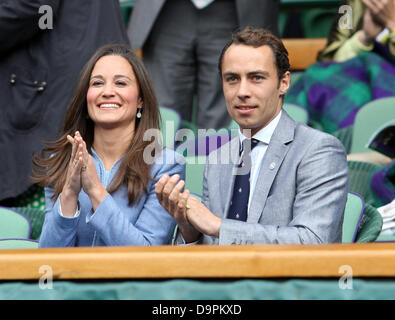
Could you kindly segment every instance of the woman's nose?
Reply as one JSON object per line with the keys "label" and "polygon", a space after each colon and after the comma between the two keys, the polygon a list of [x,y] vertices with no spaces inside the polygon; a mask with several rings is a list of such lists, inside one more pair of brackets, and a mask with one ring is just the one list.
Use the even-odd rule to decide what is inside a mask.
{"label": "woman's nose", "polygon": [[103,88],[103,90],[102,95],[106,97],[109,96],[113,96],[115,95],[115,91],[113,85],[111,84],[106,84]]}

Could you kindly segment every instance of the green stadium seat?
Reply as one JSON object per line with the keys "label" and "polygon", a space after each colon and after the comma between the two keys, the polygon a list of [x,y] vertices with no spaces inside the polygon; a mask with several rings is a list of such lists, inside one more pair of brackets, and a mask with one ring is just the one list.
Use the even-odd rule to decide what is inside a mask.
{"label": "green stadium seat", "polygon": [[22,213],[12,209],[4,207],[0,207],[0,238],[4,239],[5,238],[29,238],[31,231],[31,227],[29,219],[24,215]]}
{"label": "green stadium seat", "polygon": [[0,250],[3,249],[37,249],[39,245],[38,242],[39,241],[27,239],[0,239]]}

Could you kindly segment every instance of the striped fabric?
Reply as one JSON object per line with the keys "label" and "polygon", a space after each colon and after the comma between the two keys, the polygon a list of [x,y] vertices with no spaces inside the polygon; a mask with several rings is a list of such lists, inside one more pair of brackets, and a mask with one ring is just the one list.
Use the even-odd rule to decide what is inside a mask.
{"label": "striped fabric", "polygon": [[324,131],[331,133],[343,128],[353,125],[356,113],[366,103],[376,99],[391,96],[395,96],[395,65],[393,61],[376,53],[370,52],[366,52],[354,58],[341,63],[331,62],[323,62],[315,63],[306,70],[303,75],[288,92],[285,99],[285,103],[293,103],[301,106],[307,109],[311,120],[315,121],[322,125]]}

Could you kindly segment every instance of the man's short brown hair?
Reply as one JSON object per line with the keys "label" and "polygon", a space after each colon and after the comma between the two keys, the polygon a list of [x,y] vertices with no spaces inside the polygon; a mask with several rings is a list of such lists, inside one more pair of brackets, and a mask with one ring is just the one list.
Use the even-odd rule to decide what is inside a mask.
{"label": "man's short brown hair", "polygon": [[220,74],[222,76],[222,67],[223,59],[224,55],[227,50],[232,44],[239,45],[239,44],[244,45],[255,47],[260,47],[265,45],[269,46],[272,50],[275,59],[275,63],[277,70],[279,80],[282,78],[285,72],[290,71],[290,66],[288,56],[288,52],[280,39],[270,32],[264,29],[247,27],[242,30],[237,31],[233,33],[230,41],[226,44],[221,53],[218,66]]}

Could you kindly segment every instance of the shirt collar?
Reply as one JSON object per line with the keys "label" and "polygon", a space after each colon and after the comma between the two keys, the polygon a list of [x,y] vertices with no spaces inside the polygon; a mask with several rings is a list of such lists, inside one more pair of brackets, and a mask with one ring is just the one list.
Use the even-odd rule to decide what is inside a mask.
{"label": "shirt collar", "polygon": [[[252,138],[259,140],[259,142],[263,142],[263,143],[268,145],[281,117],[282,111],[281,109],[279,113],[268,125],[267,125],[256,133]],[[242,146],[243,141],[248,137],[244,136],[239,127],[239,132],[240,146]]]}

